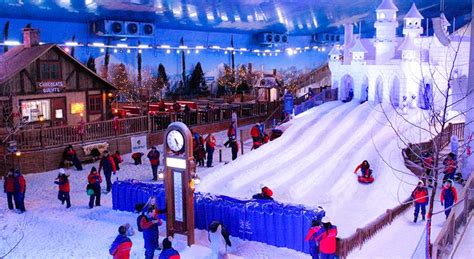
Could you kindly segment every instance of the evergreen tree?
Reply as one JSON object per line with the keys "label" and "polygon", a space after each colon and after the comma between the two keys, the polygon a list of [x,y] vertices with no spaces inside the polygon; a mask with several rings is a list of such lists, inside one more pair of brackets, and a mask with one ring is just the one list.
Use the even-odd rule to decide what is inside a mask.
{"label": "evergreen tree", "polygon": [[195,67],[192,73],[191,78],[189,83],[190,91],[191,94],[197,94],[201,92],[201,86],[204,82],[205,85],[204,76],[204,75],[200,62],[198,62]]}
{"label": "evergreen tree", "polygon": [[95,59],[91,56],[90,56],[86,64],[87,68],[88,68],[93,71],[96,72],[95,61]]}
{"label": "evergreen tree", "polygon": [[137,94],[134,90],[133,84],[128,75],[125,65],[122,62],[121,64],[113,66],[112,71],[112,75],[111,73],[112,78],[111,82],[118,90],[120,98],[123,101],[132,102],[136,101],[138,95]]}
{"label": "evergreen tree", "polygon": [[158,76],[157,81],[158,79],[158,85],[159,85],[161,89],[166,89],[166,94],[167,96],[171,96],[172,94],[170,90],[170,86],[168,77],[166,73],[165,67],[160,63],[158,67]]}

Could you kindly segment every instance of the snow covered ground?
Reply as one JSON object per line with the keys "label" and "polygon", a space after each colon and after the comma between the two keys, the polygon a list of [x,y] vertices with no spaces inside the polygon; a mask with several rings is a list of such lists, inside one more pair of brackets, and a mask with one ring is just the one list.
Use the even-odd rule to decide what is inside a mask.
{"label": "snow covered ground", "polygon": [[[387,123],[386,116],[390,118],[396,128],[414,143],[421,141],[418,132],[398,117],[390,105],[382,106],[369,103],[360,104],[356,102],[343,103],[337,101],[327,103],[312,109],[295,118],[282,136],[268,145],[262,147],[248,155],[230,163],[230,167],[220,168],[205,176],[198,187],[199,191],[229,195],[235,197],[248,198],[263,185],[267,185],[273,190],[275,199],[283,202],[303,204],[307,206],[322,206],[338,227],[340,237],[346,237],[353,233],[357,227],[362,227],[383,213],[386,209],[395,207],[409,196],[418,179],[405,167],[401,153],[401,144],[393,130]],[[365,159],[369,161],[374,172],[376,181],[370,185],[359,184],[353,172],[355,167]],[[424,120],[419,120],[421,113],[416,110],[410,110],[408,119],[418,125]]]}

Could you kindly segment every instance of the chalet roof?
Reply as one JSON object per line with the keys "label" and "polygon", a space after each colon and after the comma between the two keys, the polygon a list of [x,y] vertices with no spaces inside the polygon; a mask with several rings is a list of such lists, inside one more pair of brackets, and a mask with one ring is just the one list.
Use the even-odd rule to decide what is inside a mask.
{"label": "chalet roof", "polygon": [[409,33],[404,39],[404,40],[398,48],[399,51],[409,50],[414,51],[420,50],[419,49],[415,44]]}
{"label": "chalet roof", "polygon": [[92,77],[100,81],[105,85],[113,89],[117,89],[112,84],[102,78],[64,50],[55,44],[45,44],[27,48],[23,46],[18,46],[9,50],[9,51],[0,56],[0,85],[5,83],[14,76],[18,73],[43,55],[47,52],[52,49],[58,50],[63,56],[67,58],[72,62],[78,65]]}
{"label": "chalet roof", "polygon": [[368,52],[366,48],[363,46],[360,39],[357,39],[354,45],[350,50],[352,53],[357,52],[361,52],[366,53]]}
{"label": "chalet roof", "polygon": [[424,19],[424,18],[419,11],[416,6],[415,3],[413,3],[410,9],[406,15],[405,15],[404,19],[410,18],[415,19]]}
{"label": "chalet roof", "polygon": [[333,46],[333,47],[329,53],[327,54],[331,56],[333,55],[337,55],[338,56],[342,55],[342,53],[339,48],[338,46]]}
{"label": "chalet roof", "polygon": [[392,0],[383,0],[381,4],[380,4],[376,10],[378,11],[385,10],[391,10],[398,11],[398,9],[395,4],[394,4]]}

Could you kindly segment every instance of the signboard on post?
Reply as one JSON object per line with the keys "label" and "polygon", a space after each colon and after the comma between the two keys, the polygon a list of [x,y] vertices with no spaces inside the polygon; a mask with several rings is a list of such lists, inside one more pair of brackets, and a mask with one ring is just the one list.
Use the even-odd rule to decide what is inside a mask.
{"label": "signboard on post", "polygon": [[175,122],[169,125],[164,135],[163,148],[165,171],[166,205],[167,221],[167,236],[172,236],[176,233],[186,235],[188,246],[194,244],[194,185],[193,178],[195,174],[195,166],[193,154],[192,137],[190,130],[184,123],[179,122]]}
{"label": "signboard on post", "polygon": [[131,150],[132,154],[135,153],[139,152],[145,154],[147,153],[147,136],[145,135],[141,135],[143,136],[132,136],[131,139]]}
{"label": "signboard on post", "polygon": [[288,113],[289,114],[293,114],[294,98],[292,94],[288,92],[284,95],[284,112]]}

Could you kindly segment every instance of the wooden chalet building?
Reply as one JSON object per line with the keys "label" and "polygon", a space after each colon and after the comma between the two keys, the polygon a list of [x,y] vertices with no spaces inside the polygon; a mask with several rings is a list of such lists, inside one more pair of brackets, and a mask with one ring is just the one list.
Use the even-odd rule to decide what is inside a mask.
{"label": "wooden chalet building", "polygon": [[111,98],[116,88],[80,62],[59,46],[54,44],[39,44],[39,30],[26,27],[23,31],[24,44],[11,49],[0,57],[0,104],[3,110],[0,114],[2,127],[9,120],[22,120],[29,125],[55,126],[76,125],[82,120],[86,122],[111,119]]}

